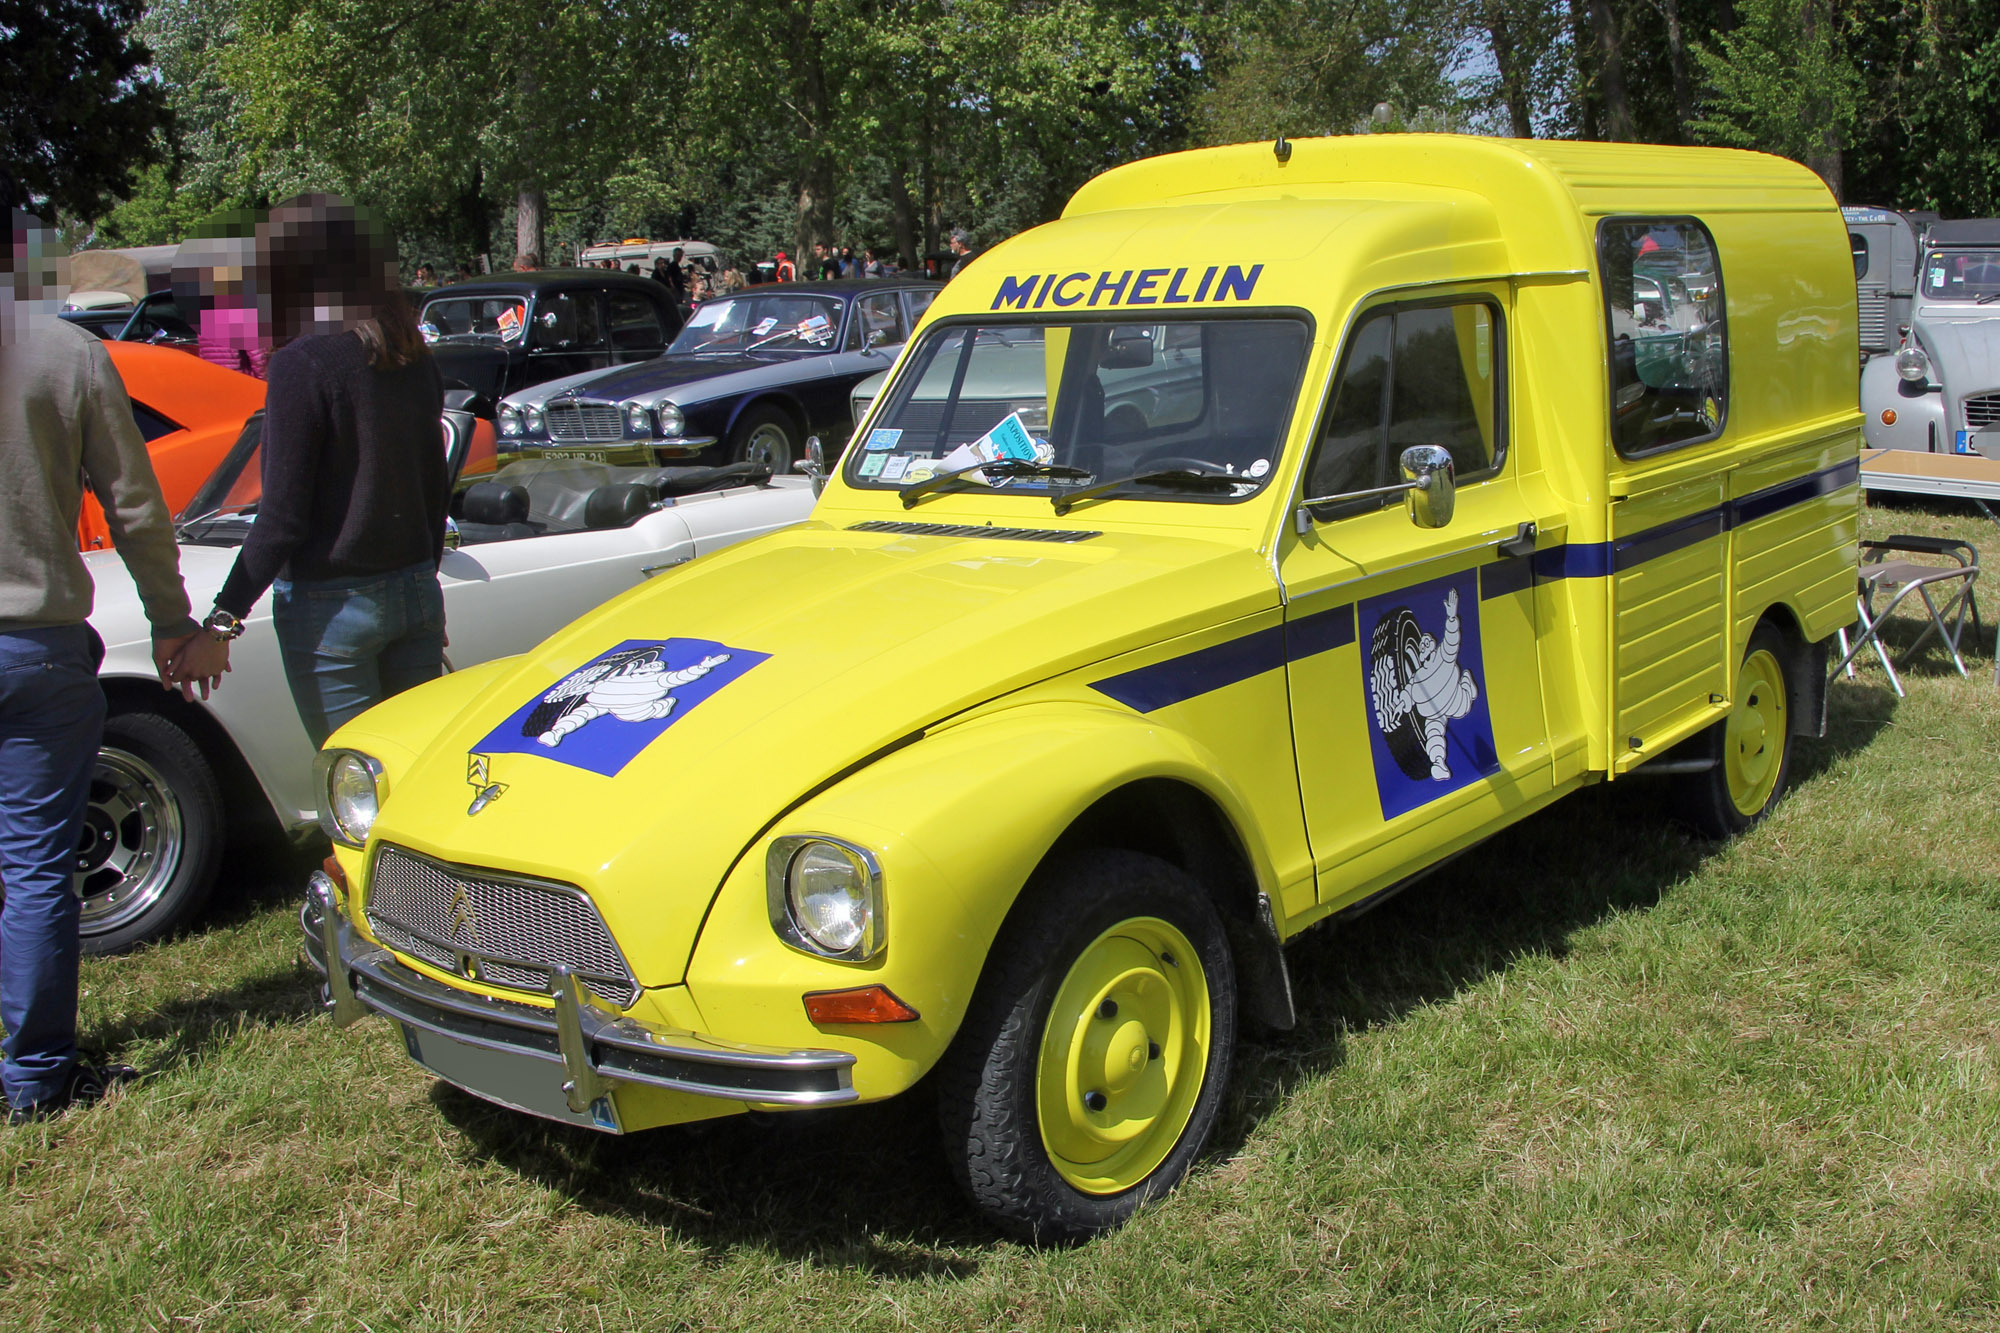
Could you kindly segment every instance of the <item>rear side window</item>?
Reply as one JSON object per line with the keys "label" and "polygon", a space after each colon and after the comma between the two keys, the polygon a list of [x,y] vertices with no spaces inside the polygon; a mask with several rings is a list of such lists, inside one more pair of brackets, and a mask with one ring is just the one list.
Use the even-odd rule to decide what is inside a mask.
{"label": "rear side window", "polygon": [[[1480,301],[1389,308],[1367,315],[1352,332],[1323,417],[1308,483],[1310,497],[1328,497],[1390,485],[1400,479],[1400,452],[1415,445],[1441,445],[1451,453],[1459,480],[1476,480],[1495,472],[1505,443],[1499,312],[1491,303]],[[1386,501],[1376,496],[1355,502],[1356,511],[1378,507]]]}
{"label": "rear side window", "polygon": [[1869,242],[1861,233],[1849,232],[1849,240],[1855,276],[1858,281],[1866,274],[1869,266]]}
{"label": "rear side window", "polygon": [[179,431],[182,427],[159,413],[135,400],[130,400],[130,407],[134,421],[144,441],[149,443],[166,435]]}
{"label": "rear side window", "polygon": [[627,291],[614,291],[607,294],[611,343],[614,348],[622,350],[662,348],[665,342],[664,332],[653,305],[638,294]]}
{"label": "rear side window", "polygon": [[1634,456],[1716,438],[1723,428],[1727,405],[1728,360],[1723,281],[1716,248],[1706,227],[1692,219],[1609,219],[1599,226],[1599,258],[1606,309],[1611,381],[1611,423],[1613,443],[1621,455]]}

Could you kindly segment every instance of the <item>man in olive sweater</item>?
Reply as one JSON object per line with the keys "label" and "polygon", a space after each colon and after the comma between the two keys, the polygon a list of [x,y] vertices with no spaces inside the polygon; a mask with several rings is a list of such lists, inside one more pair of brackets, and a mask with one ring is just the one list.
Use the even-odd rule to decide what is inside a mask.
{"label": "man in olive sweater", "polygon": [[0,1021],[6,1029],[0,1073],[12,1124],[39,1119],[95,1098],[130,1070],[84,1065],[76,1052],[80,914],[71,871],[106,706],[96,675],[104,646],[87,624],[94,589],[76,543],[83,485],[99,497],[120,555],[139,590],[153,631],[155,659],[164,685],[206,691],[227,668],[227,642],[197,628],[180,576],[171,520],[120,380],[99,340],[53,315],[67,281],[67,259],[53,234],[27,213],[11,212],[11,243],[0,258],[0,552],[0,886]]}

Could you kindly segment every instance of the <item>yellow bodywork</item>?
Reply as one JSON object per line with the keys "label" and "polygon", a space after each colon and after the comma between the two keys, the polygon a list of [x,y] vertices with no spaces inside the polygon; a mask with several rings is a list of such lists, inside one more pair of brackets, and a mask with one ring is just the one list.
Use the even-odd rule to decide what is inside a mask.
{"label": "yellow bodywork", "polygon": [[[578,885],[601,912],[642,988],[632,1016],[735,1043],[851,1051],[861,1099],[898,1094],[930,1068],[955,1033],[997,931],[1035,867],[1094,811],[1116,810],[1136,837],[1207,837],[1245,937],[1283,937],[1409,877],[1584,783],[1616,777],[1727,714],[1751,631],[1773,618],[1803,645],[1822,641],[1850,618],[1856,534],[1855,286],[1840,212],[1819,179],[1798,164],[1742,152],[1422,136],[1379,136],[1225,148],[1167,156],[1107,172],[1080,190],[1062,217],[987,252],[937,298],[916,338],[950,322],[1059,312],[1167,319],[1166,292],[1190,315],[1256,307],[1304,313],[1312,329],[1303,383],[1270,484],[1245,503],[1206,505],[1112,497],[1055,518],[1045,498],[979,487],[940,493],[908,515],[893,493],[831,481],[811,521],[671,571],[587,615],[528,655],[449,677],[381,705],[330,742],[380,761],[388,793],[365,850],[341,849],[355,928],[365,931],[369,852],[386,841],[439,860]],[[1376,307],[1472,293],[1498,311],[1503,334],[1459,322],[1461,355],[1499,358],[1506,450],[1497,474],[1461,484],[1450,524],[1419,529],[1399,506],[1302,524],[1305,462],[1350,329]],[[1729,408],[1718,439],[1630,459],[1611,448],[1606,317],[1596,246],[1602,218],[1697,218],[1717,243],[1727,302]],[[1474,591],[1495,767],[1492,775],[1400,813],[1375,800],[1366,698],[1369,627],[1359,608],[1459,579]],[[470,815],[467,761],[502,720],[621,642],[669,635],[765,655],[608,777],[537,753],[489,753],[504,798]],[[887,947],[861,964],[816,957],[781,940],[767,907],[765,851],[775,837],[826,834],[870,850],[883,869]],[[801,996],[873,983],[882,984],[921,1015],[914,1023],[814,1026]],[[1073,545],[860,530],[857,523],[906,520],[1099,532]],[[726,1113],[740,1104],[633,1086],[619,1090],[624,1128]],[[1526,523],[1531,550],[1501,579],[1494,551]],[[523,998],[407,958],[412,969],[463,990]]]}

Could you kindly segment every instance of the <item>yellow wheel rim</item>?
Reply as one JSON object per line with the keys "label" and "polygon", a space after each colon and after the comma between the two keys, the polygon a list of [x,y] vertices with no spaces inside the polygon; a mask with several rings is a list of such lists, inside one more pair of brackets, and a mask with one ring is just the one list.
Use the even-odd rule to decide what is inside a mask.
{"label": "yellow wheel rim", "polygon": [[1767,649],[1751,653],[1743,665],[1737,699],[1726,724],[1724,761],[1730,796],[1737,810],[1746,817],[1760,813],[1770,801],[1779,780],[1789,733],[1783,674],[1775,656]]}
{"label": "yellow wheel rim", "polygon": [[1209,988],[1195,948],[1181,931],[1162,919],[1143,917],[1120,922],[1095,939],[1073,963],[1051,1005],[1038,1058],[1036,1099],[1043,1144],[1061,1178],[1083,1194],[1113,1195],[1139,1185],[1167,1158],[1186,1130],[1204,1081],[1209,1052],[1211,1016]]}

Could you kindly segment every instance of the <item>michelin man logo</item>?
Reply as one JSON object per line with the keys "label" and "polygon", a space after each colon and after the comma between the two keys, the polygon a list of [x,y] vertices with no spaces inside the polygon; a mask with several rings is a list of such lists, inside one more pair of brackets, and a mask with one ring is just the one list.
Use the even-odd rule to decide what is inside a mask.
{"label": "michelin man logo", "polygon": [[[769,658],[769,654],[709,640],[672,638],[655,640],[626,640],[607,648],[520,704],[473,748],[476,755],[526,754],[612,777],[667,731]],[[510,779],[518,786],[530,770],[509,769]]]}
{"label": "michelin man logo", "polygon": [[1480,620],[1478,573],[1468,570],[1361,602],[1357,612],[1367,651],[1360,661],[1361,691],[1369,725],[1371,757],[1384,818],[1395,818],[1494,774],[1500,769],[1493,739]]}
{"label": "michelin man logo", "polygon": [[1443,642],[1424,631],[1409,610],[1401,609],[1377,623],[1371,647],[1371,700],[1379,729],[1385,737],[1401,736],[1404,743],[1390,746],[1404,772],[1414,778],[1422,775],[1422,762],[1414,758],[1414,743],[1420,744],[1432,780],[1447,781],[1451,778],[1446,741],[1447,724],[1468,714],[1479,693],[1471,671],[1460,668],[1458,660],[1463,638],[1458,612],[1460,594],[1452,587],[1444,596],[1445,621]]}
{"label": "michelin man logo", "polygon": [[595,719],[608,716],[631,723],[667,718],[679,702],[671,691],[694,682],[731,659],[728,653],[709,655],[687,668],[669,672],[660,658],[659,646],[616,653],[571,674],[546,693],[524,723],[521,733],[552,749],[561,744],[563,738]]}

